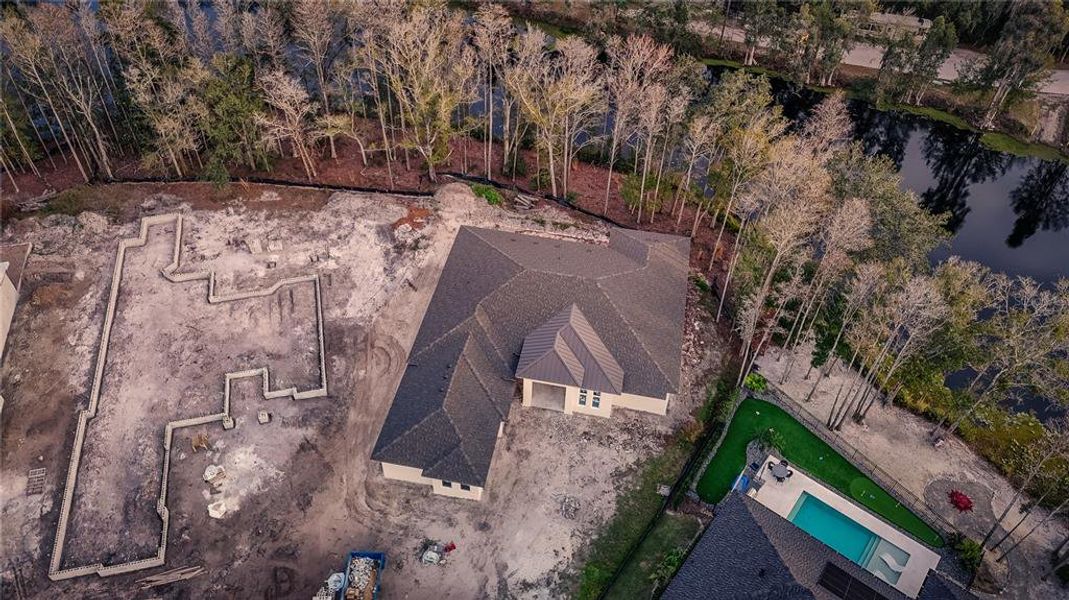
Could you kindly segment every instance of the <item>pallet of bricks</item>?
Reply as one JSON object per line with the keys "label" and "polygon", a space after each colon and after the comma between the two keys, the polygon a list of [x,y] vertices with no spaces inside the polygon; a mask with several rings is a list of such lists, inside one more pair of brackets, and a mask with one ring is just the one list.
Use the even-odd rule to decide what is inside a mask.
{"label": "pallet of bricks", "polygon": [[378,552],[350,552],[343,570],[344,579],[340,597],[343,600],[377,600],[381,581],[381,576],[386,564],[386,555]]}

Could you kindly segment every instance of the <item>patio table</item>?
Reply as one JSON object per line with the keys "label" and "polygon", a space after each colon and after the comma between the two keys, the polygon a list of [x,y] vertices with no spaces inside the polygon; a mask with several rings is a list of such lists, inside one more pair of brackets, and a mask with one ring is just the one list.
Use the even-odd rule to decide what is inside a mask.
{"label": "patio table", "polygon": [[771,465],[769,470],[771,475],[776,479],[781,481],[785,479],[789,476],[789,469],[787,465],[777,463]]}

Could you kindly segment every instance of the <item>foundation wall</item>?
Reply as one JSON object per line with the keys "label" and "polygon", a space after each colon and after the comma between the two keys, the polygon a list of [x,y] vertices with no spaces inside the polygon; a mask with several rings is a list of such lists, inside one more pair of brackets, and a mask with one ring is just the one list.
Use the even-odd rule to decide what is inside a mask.
{"label": "foundation wall", "polygon": [[17,299],[17,292],[15,286],[6,274],[0,274],[0,357],[2,359],[6,340],[9,333],[12,320]]}
{"label": "foundation wall", "polygon": [[[234,380],[249,377],[261,378],[263,397],[267,399],[285,397],[296,400],[326,396],[328,392],[323,331],[322,300],[319,275],[310,275],[280,280],[268,288],[225,294],[217,293],[214,271],[179,273],[184,222],[181,214],[166,214],[142,218],[138,237],[124,239],[119,242],[112,278],[111,288],[90,396],[88,408],[79,413],[77,426],[48,573],[50,580],[60,580],[87,575],[110,576],[160,566],[165,563],[169,521],[167,491],[172,437],[175,429],[218,422],[226,429],[234,425],[230,410],[231,385]],[[302,390],[295,387],[271,390],[268,367],[227,373],[223,383],[221,412],[166,423],[163,441],[164,455],[160,491],[155,509],[161,521],[160,542],[155,556],[119,564],[107,565],[99,563],[61,569],[63,554],[88,423],[97,413],[111,333],[119,297],[126,251],[146,245],[149,227],[170,224],[176,225],[172,262],[161,269],[160,275],[172,283],[183,283],[206,279],[208,290],[206,301],[213,304],[271,295],[284,286],[303,284],[314,284],[318,343],[319,381],[315,388]]]}

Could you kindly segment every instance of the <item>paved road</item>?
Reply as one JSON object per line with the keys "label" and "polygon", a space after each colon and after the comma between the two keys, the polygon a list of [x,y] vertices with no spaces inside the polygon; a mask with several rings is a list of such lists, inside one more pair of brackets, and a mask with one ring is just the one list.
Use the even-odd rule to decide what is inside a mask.
{"label": "paved road", "polygon": [[[844,58],[843,63],[851,65],[878,69],[883,55],[883,49],[873,45],[861,43],[856,45]],[[939,71],[939,79],[946,81],[951,81],[957,78],[961,69],[967,62],[981,55],[976,52],[964,49],[956,49],[942,66]],[[1048,80],[1043,83],[1038,91],[1042,93],[1058,95],[1069,95],[1069,70],[1055,70]],[[728,27],[725,37],[739,43],[743,43],[745,39],[744,32],[739,28]]]}

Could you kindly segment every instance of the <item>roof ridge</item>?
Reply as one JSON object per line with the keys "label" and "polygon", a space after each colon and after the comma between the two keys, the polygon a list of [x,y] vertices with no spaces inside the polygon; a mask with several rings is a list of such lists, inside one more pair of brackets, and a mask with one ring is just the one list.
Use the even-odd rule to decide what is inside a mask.
{"label": "roof ridge", "polygon": [[[431,470],[440,464],[454,452],[459,450],[461,456],[469,471],[473,474],[477,473],[464,449],[463,442],[464,438],[448,410],[445,409],[445,400],[437,411],[441,411],[451,427],[458,441],[452,449],[441,456],[439,460],[426,467],[423,471]],[[465,350],[472,341],[473,334],[469,331],[466,335],[465,341],[461,348],[458,364],[463,360],[481,388],[487,393],[487,398],[491,397],[490,392],[479,378],[475,369],[465,355]],[[447,388],[450,388],[458,371],[454,366]],[[500,415],[492,401],[489,401],[496,411]]]}
{"label": "roof ridge", "polygon": [[[485,297],[476,303],[472,315],[457,323],[455,326],[444,332],[438,337],[426,345],[413,356],[419,356],[448,336],[459,329],[463,326],[471,321],[476,321],[476,313],[482,306]],[[525,272],[521,267],[520,270],[512,275],[493,290],[487,296],[495,293],[510,283],[514,279]],[[500,354],[495,345],[495,352],[497,352],[500,359]],[[494,345],[491,339],[491,345]],[[410,355],[410,359],[414,357]]]}
{"label": "roof ridge", "polygon": [[[442,455],[440,459],[421,470],[424,472],[431,470],[438,466],[455,452],[459,452],[460,456],[468,470],[473,474],[476,472],[463,448],[463,444],[459,443],[449,451]],[[483,486],[475,486],[478,487],[485,487],[485,481]]]}
{"label": "roof ridge", "polygon": [[[460,227],[460,230],[466,230],[477,238],[483,245],[491,248],[503,257],[517,268],[517,272],[512,274],[511,276],[490,292],[487,296],[498,291],[519,275],[525,271],[523,266],[504,253],[499,250],[483,238],[477,234],[478,228],[464,225]],[[473,314],[455,325],[424,346],[415,356],[422,354],[443,339],[454,332],[468,322],[474,319],[475,315],[475,310]],[[477,302],[475,306],[477,311],[481,307],[485,297]],[[420,327],[422,330],[422,322]]]}
{"label": "roof ridge", "polygon": [[[611,246],[611,236],[608,243],[603,244],[590,242],[583,240],[569,240],[540,235],[538,233],[545,233],[532,230],[528,232],[512,231],[465,226],[469,228],[481,241],[501,254],[514,264],[526,271],[556,275],[584,280],[596,281],[606,278],[633,272],[646,267],[646,262],[640,262]],[[607,274],[590,277],[583,277],[578,275],[558,272],[550,269],[526,266],[511,258],[503,251],[497,248],[493,243],[478,235],[477,231],[489,231],[506,235],[511,234],[539,238],[539,239],[600,248],[613,253],[634,264],[635,268],[617,273]],[[640,239],[640,243],[646,243]]]}
{"label": "roof ridge", "polygon": [[[493,396],[492,392],[482,379],[477,368],[470,361],[462,349],[461,358],[466,364],[477,382],[486,394],[487,398],[491,399],[490,403],[498,414],[504,419],[508,415],[502,415],[495,402],[492,401]],[[472,340],[469,336],[469,342]]]}
{"label": "roof ridge", "polygon": [[[482,300],[476,306],[473,312],[473,316],[475,323],[480,329],[487,340],[489,345],[493,350],[494,354],[507,369],[508,362],[499,349],[495,344],[493,339],[487,329],[479,318],[480,313],[488,320],[489,316],[482,305]],[[499,289],[508,283],[508,280],[498,288]]]}
{"label": "roof ridge", "polygon": [[[443,402],[440,406],[426,415],[421,419],[407,428],[403,433],[395,438],[381,450],[385,451],[402,438],[408,433],[420,426],[432,417],[437,413],[442,413],[449,422],[459,440],[459,433],[454,422],[452,420]],[[472,335],[470,331],[465,333],[465,340],[461,347],[459,354],[460,358],[463,359],[464,349]],[[428,349],[439,341],[448,336],[445,333],[431,344],[424,348],[424,350]],[[455,374],[455,368],[454,368],[449,380],[450,385],[452,383],[452,379]],[[423,353],[422,349],[416,356],[418,356]],[[411,356],[408,365],[412,365]]]}
{"label": "roof ridge", "polygon": [[[611,295],[605,292],[598,279],[595,284],[599,293],[603,296],[621,320],[626,324],[629,331],[635,338],[639,346],[642,350],[669,387],[671,387],[672,380],[664,371],[658,361],[654,358],[653,354],[643,341],[642,336],[636,331],[634,327],[617,304],[613,301]],[[676,392],[678,393],[680,385],[676,384]],[[647,264],[643,269],[649,268]]]}
{"label": "roof ridge", "polygon": [[[399,435],[392,440],[385,446],[381,448],[379,452],[375,452],[373,447],[373,454],[379,454],[386,451],[398,441],[403,438],[409,433],[423,424],[438,413],[440,412],[445,413],[444,408],[440,407],[430,412],[418,421],[407,428]],[[456,426],[451,423],[449,423],[454,426],[454,432]],[[448,420],[448,415],[446,412],[446,417]]]}

